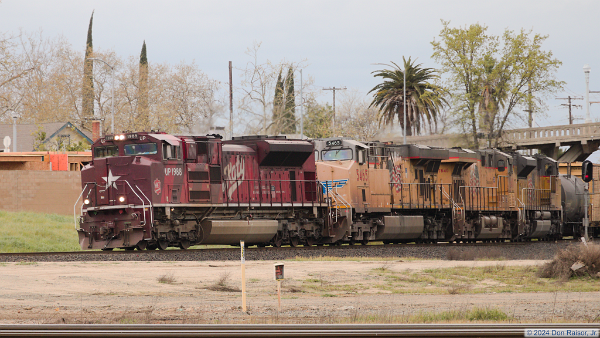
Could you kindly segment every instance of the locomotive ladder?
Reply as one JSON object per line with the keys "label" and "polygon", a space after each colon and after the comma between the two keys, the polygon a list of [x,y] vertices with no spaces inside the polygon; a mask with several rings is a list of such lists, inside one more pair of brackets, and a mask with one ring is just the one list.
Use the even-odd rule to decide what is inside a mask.
{"label": "locomotive ladder", "polygon": [[[351,213],[351,206],[337,191],[337,187],[329,187],[326,183],[320,182],[326,191],[326,196],[330,196],[332,199],[331,207],[333,208],[333,202],[335,202],[335,209],[349,209]],[[336,210],[335,216],[335,220],[337,223],[338,219],[338,214]],[[351,218],[347,221],[351,221],[353,217],[349,217]],[[343,206],[338,206],[341,204]]]}
{"label": "locomotive ladder", "polygon": [[443,186],[442,185],[441,189],[444,196],[453,204],[452,213],[453,214],[452,221],[454,226],[454,222],[459,220],[457,216],[458,213],[460,217],[460,221],[465,222],[465,214],[463,208],[453,200],[449,194],[444,190]]}

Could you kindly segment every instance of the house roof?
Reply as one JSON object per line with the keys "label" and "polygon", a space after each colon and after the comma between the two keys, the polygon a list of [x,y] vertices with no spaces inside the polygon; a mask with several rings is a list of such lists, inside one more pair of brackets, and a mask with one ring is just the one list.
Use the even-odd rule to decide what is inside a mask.
{"label": "house roof", "polygon": [[[46,134],[46,142],[54,137],[67,127],[74,128],[73,131],[80,135],[91,144],[93,144],[91,132],[81,130],[69,122],[58,122],[54,123],[21,124],[17,123],[17,152],[29,151],[33,151],[35,138],[34,135],[38,130],[40,126]],[[11,139],[11,152],[12,150],[13,124],[0,124],[0,140],[3,140],[5,136],[9,136]],[[3,145],[0,143],[0,148],[4,149]]]}

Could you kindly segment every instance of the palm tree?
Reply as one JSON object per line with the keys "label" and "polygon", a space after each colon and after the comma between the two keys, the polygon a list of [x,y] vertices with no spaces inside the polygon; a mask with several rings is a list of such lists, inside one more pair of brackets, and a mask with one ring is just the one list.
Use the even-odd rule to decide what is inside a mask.
{"label": "palm tree", "polygon": [[[435,124],[437,131],[437,112],[444,108],[447,103],[444,98],[445,90],[439,86],[429,82],[438,78],[437,71],[432,68],[421,68],[421,64],[416,64],[410,57],[406,60],[403,56],[404,68],[406,72],[406,106],[407,115],[406,128],[408,136],[412,135],[414,130],[416,134],[421,132],[422,121],[426,120],[430,125]],[[382,64],[391,68],[372,72],[375,77],[381,77],[384,81],[370,90],[369,94],[374,92],[374,98],[369,107],[377,107],[380,112],[380,122],[390,125],[397,115],[402,128],[405,124],[403,111],[404,99],[404,70],[392,61],[392,65]]]}

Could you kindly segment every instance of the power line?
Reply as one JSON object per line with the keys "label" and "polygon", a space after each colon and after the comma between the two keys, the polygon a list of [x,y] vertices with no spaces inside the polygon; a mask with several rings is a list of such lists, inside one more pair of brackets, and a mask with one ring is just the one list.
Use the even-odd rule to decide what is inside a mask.
{"label": "power line", "polygon": [[568,103],[566,104],[562,104],[559,106],[568,106],[569,112],[569,124],[573,124],[572,109],[572,107],[579,108],[583,108],[581,107],[583,106],[579,105],[572,104],[571,100],[581,100],[584,98],[582,97],[573,97],[569,96],[566,98],[557,98],[555,99],[568,100]]}

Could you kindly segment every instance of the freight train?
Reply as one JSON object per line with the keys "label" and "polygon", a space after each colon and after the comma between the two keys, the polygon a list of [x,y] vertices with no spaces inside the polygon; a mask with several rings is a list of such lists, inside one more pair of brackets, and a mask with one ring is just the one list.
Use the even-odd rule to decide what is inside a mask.
{"label": "freight train", "polygon": [[[389,243],[409,243],[548,240],[583,235],[584,181],[572,175],[560,175],[557,161],[539,154],[529,156],[492,149],[476,150],[457,148],[448,149],[416,145],[402,145],[380,142],[363,142],[342,138],[307,140],[260,136],[243,136],[224,141],[219,135],[195,136],[176,136],[158,132],[140,132],[104,136],[92,145],[93,159],[82,171],[82,192],[76,204],[76,227],[82,249],[165,249],[169,247],[187,248],[196,244],[253,245],[260,246],[366,244],[370,241]],[[592,237],[600,235],[600,219],[591,214],[589,232]],[[599,175],[594,175],[593,192]]]}

